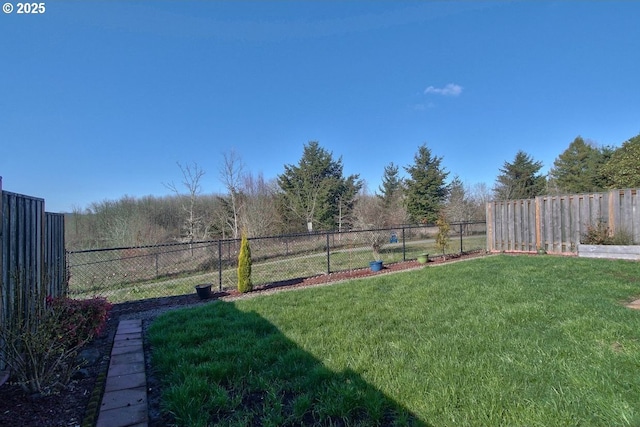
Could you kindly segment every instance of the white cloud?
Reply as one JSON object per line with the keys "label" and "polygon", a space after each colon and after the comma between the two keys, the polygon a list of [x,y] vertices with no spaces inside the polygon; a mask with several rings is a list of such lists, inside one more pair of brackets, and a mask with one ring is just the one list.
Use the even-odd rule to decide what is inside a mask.
{"label": "white cloud", "polygon": [[425,89],[424,94],[435,94],[445,96],[458,96],[463,92],[463,87],[456,84],[450,83],[442,88],[438,88],[433,86],[430,86]]}

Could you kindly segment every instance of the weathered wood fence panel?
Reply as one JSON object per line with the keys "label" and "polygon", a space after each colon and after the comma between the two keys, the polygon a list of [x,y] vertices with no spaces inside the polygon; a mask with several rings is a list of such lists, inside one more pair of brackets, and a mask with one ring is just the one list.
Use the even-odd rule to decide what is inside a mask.
{"label": "weathered wood fence panel", "polygon": [[45,212],[45,247],[44,256],[45,276],[48,295],[56,296],[67,295],[68,286],[66,262],[65,233],[65,218],[64,214]]}
{"label": "weathered wood fence panel", "polygon": [[631,235],[635,244],[640,244],[640,189],[624,189],[601,193],[554,196],[539,196],[534,199],[499,201],[488,202],[486,207],[487,219],[487,250],[492,251],[532,252],[542,248],[550,253],[575,253],[582,237],[587,231],[588,227],[603,222],[607,224],[612,233],[622,231]]}
{"label": "weathered wood fence panel", "polygon": [[46,296],[63,296],[67,293],[66,260],[64,233],[64,214],[45,213],[43,199],[2,191],[2,180],[0,176],[0,328],[8,325],[9,320],[23,319],[33,314],[43,303]]}

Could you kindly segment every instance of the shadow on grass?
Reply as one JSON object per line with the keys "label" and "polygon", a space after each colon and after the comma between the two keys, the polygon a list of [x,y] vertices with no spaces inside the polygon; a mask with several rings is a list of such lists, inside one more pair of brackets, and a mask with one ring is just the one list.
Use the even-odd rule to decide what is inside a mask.
{"label": "shadow on grass", "polygon": [[164,408],[174,415],[176,424],[183,426],[227,425],[328,426],[429,426],[409,410],[369,384],[357,373],[349,369],[337,372],[327,368],[321,361],[289,339],[272,324],[257,313],[238,310],[233,303],[220,301],[197,308],[172,312],[157,319],[149,330],[153,364],[163,384],[163,396]]}

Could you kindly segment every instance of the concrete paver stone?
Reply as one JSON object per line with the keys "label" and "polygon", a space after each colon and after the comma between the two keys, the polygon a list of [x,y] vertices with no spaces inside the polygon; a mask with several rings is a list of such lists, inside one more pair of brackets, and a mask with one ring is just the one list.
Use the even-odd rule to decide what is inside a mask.
{"label": "concrete paver stone", "polygon": [[146,403],[121,408],[117,408],[101,411],[98,417],[98,421],[95,427],[128,427],[135,424],[147,425],[147,404]]}
{"label": "concrete paver stone", "polygon": [[111,364],[109,368],[109,376],[121,376],[140,373],[145,373],[145,363],[136,362],[138,363]]}
{"label": "concrete paver stone", "polygon": [[146,389],[141,387],[142,388],[120,390],[108,392],[105,393],[102,400],[101,411],[110,409],[127,407],[132,405],[147,404],[147,393]]}
{"label": "concrete paver stone", "polygon": [[139,351],[132,351],[132,352],[117,354],[111,354],[110,365],[111,366],[128,363],[140,363],[145,361],[144,354]]}
{"label": "concrete paver stone", "polygon": [[115,348],[133,346],[142,346],[142,338],[138,338],[140,339],[120,340],[114,340],[113,347]]}
{"label": "concrete paver stone", "polygon": [[123,346],[115,347],[115,345],[112,349],[111,356],[117,355],[134,354],[142,352],[142,346]]}

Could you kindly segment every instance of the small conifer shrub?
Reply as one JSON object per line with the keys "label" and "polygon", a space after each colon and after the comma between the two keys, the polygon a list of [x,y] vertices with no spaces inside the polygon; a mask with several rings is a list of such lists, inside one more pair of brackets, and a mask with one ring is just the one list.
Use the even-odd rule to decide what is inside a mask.
{"label": "small conifer shrub", "polygon": [[251,291],[253,286],[251,279],[251,273],[252,265],[250,245],[246,235],[243,231],[241,241],[240,250],[238,258],[238,268],[237,272],[238,278],[238,291],[242,293]]}
{"label": "small conifer shrub", "polygon": [[436,224],[438,227],[438,232],[436,236],[436,246],[441,250],[443,255],[445,255],[445,251],[447,247],[449,242],[449,238],[450,226],[443,212],[440,212]]}

